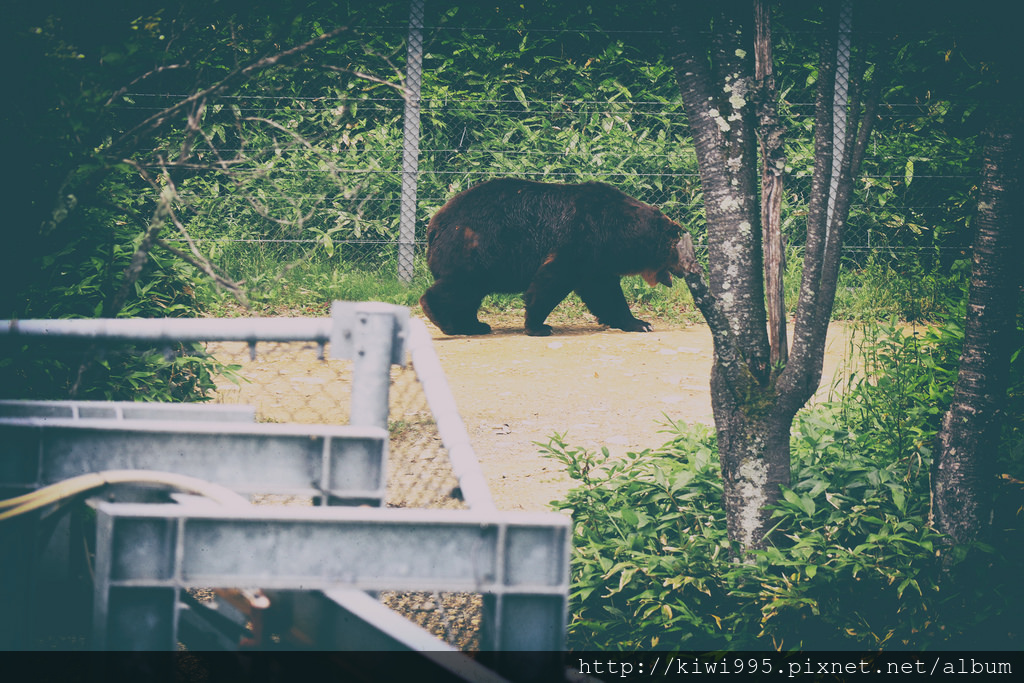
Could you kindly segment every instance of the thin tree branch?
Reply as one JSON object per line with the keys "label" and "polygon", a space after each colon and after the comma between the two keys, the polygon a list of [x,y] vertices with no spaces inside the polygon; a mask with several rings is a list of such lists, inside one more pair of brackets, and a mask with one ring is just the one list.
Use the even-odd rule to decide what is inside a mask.
{"label": "thin tree branch", "polygon": [[204,273],[218,286],[228,290],[243,307],[249,308],[249,303],[240,284],[229,279],[217,273],[206,258],[198,259],[187,253],[172,246],[165,240],[157,237],[155,244],[161,247]]}
{"label": "thin tree branch", "polygon": [[189,114],[187,121],[187,126],[179,155],[176,162],[183,162],[190,157],[194,141],[196,136],[201,129],[201,122],[206,105],[206,99],[196,101]]}
{"label": "thin tree branch", "polygon": [[851,177],[855,178],[859,173],[865,154],[870,135],[878,118],[877,114],[880,103],[883,84],[887,81],[892,70],[892,61],[891,50],[885,50],[878,60],[865,103],[863,116],[851,154]]}
{"label": "thin tree branch", "polygon": [[394,83],[366,73],[338,66],[325,64],[320,64],[316,67],[326,71],[349,74],[363,80],[382,85],[395,89],[404,95],[405,90],[404,83]]}
{"label": "thin tree branch", "polygon": [[[166,185],[162,186],[141,167],[130,159],[124,161],[134,166],[148,184],[159,193],[160,198],[154,218],[141,243],[132,258],[132,264],[125,274],[125,280],[111,305],[112,311],[107,317],[112,317],[123,306],[129,291],[143,270],[141,266],[145,262],[153,245],[157,244],[178,256],[209,276],[216,285],[226,287],[241,305],[248,308],[248,301],[240,285],[217,273],[214,267],[201,252],[173,208],[172,202],[179,197],[176,186],[166,166],[161,174]],[[159,238],[158,234],[168,218],[171,220],[190,248],[191,256],[169,245],[166,241]],[[159,216],[159,225],[154,225],[157,216]]]}
{"label": "thin tree branch", "polygon": [[292,138],[301,145],[310,150],[314,149],[313,145],[303,136],[287,128],[279,123],[264,117],[242,117],[240,120],[252,122],[257,122],[265,124],[276,129]]}
{"label": "thin tree branch", "polygon": [[122,87],[112,93],[103,106],[107,107],[112,105],[116,99],[128,92],[130,88],[152,77],[165,72],[178,69],[186,68],[190,65],[188,61],[182,64],[173,64],[160,66],[134,79]]}
{"label": "thin tree branch", "polygon": [[[116,293],[103,307],[103,317],[115,317],[127,301],[128,296],[138,279],[141,275],[148,258],[149,252],[165,222],[170,210],[170,204],[174,193],[161,190],[157,204],[152,217],[140,243],[124,272],[122,285]],[[158,184],[143,171],[143,177],[154,187],[159,188]],[[162,173],[167,174],[166,168]]]}
{"label": "thin tree branch", "polygon": [[828,199],[833,160],[832,150],[833,124],[832,108],[834,89],[836,56],[835,37],[838,23],[836,13],[832,10],[832,21],[826,21],[823,26],[816,103],[814,151],[815,158],[807,220],[807,234],[800,291],[795,319],[793,341],[789,360],[779,379],[779,392],[793,405],[801,406],[816,388],[816,382],[812,381],[814,336],[825,333],[815,328],[815,313],[817,309],[826,239]]}
{"label": "thin tree branch", "polygon": [[275,65],[298,55],[349,30],[346,26],[339,26],[306,42],[275,54],[258,59],[244,67],[237,68],[218,82],[192,95],[149,117],[132,128],[110,145],[109,149],[114,152],[131,140],[136,140],[157,129],[194,103],[212,98],[225,90],[236,82],[245,80],[255,73]]}
{"label": "thin tree branch", "polygon": [[785,153],[783,147],[784,128],[779,121],[776,88],[773,70],[773,57],[770,7],[767,0],[755,0],[755,77],[757,82],[758,132],[761,149],[761,219],[763,232],[764,272],[768,318],[768,331],[772,365],[777,368],[785,365],[788,359],[788,347],[783,276],[785,269],[785,257],[781,226],[781,209],[783,189],[783,171],[785,167]]}

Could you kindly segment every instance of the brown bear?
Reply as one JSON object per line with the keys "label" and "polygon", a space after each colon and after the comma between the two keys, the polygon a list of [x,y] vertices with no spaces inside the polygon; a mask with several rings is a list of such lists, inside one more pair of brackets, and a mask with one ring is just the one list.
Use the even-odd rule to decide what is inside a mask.
{"label": "brown bear", "polygon": [[554,184],[510,178],[487,180],[454,196],[435,215],[428,225],[428,263],[436,282],[419,299],[425,313],[445,334],[487,335],[491,327],[477,319],[477,311],[485,295],[495,292],[524,292],[526,334],[536,336],[551,335],[551,327],[544,323],[549,313],[573,290],[602,324],[627,331],[650,332],[651,325],[632,316],[619,283],[621,275],[640,274],[651,287],[659,282],[671,287],[671,274],[681,276],[684,253],[682,228],[651,205],[645,204],[605,183]]}

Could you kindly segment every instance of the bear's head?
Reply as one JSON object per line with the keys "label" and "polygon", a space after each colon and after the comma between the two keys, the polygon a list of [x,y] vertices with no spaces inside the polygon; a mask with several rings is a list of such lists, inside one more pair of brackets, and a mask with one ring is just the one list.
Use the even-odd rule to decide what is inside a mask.
{"label": "bear's head", "polygon": [[658,267],[644,270],[639,274],[652,287],[659,283],[668,287],[672,287],[672,275],[682,277],[696,266],[694,249],[691,237],[679,224],[664,216],[660,216],[663,222],[661,226],[662,242],[659,252],[663,257],[663,261]]}

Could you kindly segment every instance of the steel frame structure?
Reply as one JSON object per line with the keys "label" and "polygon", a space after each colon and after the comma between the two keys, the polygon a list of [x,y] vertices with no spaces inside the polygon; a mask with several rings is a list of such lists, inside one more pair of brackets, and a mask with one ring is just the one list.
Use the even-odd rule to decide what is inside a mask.
{"label": "steel frame structure", "polygon": [[[186,597],[189,588],[210,587],[268,591],[279,605],[286,605],[292,625],[302,623],[313,647],[336,649],[403,649],[441,651],[453,649],[366,595],[381,590],[474,592],[484,595],[480,647],[490,652],[500,674],[521,681],[549,675],[553,660],[523,653],[556,653],[564,647],[571,533],[569,519],[556,513],[499,512],[494,507],[425,326],[400,306],[335,302],[330,319],[142,320],[0,321],[0,337],[71,337],[99,343],[121,341],[171,344],[186,341],[246,341],[254,352],[258,342],[311,341],[353,362],[350,425],[253,424],[254,410],[246,406],[223,407],[92,402],[0,401],[0,494],[25,493],[78,474],[107,469],[144,469],[187,474],[244,493],[283,493],[313,496],[324,504],[319,507],[221,505],[190,495],[128,498],[145,502],[90,501],[96,520],[92,645],[99,650],[175,649],[183,629],[214,633],[207,642],[229,647],[238,644]],[[411,357],[468,510],[384,509],[388,443],[387,425],[390,366],[404,363]],[[61,553],[40,553],[38,537],[46,522],[46,514],[0,525],[1,540],[13,554],[13,569],[0,570],[1,595],[14,607],[32,611],[37,577],[53,570],[39,565]],[[497,676],[466,660],[452,675],[473,681]],[[8,615],[0,632],[1,646],[24,646]]]}

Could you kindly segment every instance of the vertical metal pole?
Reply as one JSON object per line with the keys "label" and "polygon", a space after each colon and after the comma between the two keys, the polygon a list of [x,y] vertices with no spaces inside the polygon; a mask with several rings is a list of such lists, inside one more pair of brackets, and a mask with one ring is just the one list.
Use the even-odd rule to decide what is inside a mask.
{"label": "vertical metal pole", "polygon": [[398,253],[398,277],[401,282],[411,283],[414,271],[414,255],[417,201],[418,164],[420,137],[420,101],[422,74],[423,41],[422,35],[425,0],[411,0],[407,54],[407,63],[404,95],[405,99],[402,175],[402,183]]}
{"label": "vertical metal pole", "polygon": [[853,9],[851,0],[844,0],[840,8],[839,29],[837,44],[837,56],[833,105],[833,161],[828,204],[827,208],[826,239],[831,235],[835,198],[838,192],[840,174],[846,151],[845,145],[848,122],[849,81],[850,73],[852,15]]}
{"label": "vertical metal pole", "polygon": [[368,306],[357,309],[355,317],[353,368],[350,425],[388,428],[390,375],[395,329],[395,317],[391,311],[383,307],[376,308]]}
{"label": "vertical metal pole", "polygon": [[[117,505],[100,504],[96,512],[96,543],[92,646],[94,650],[116,650],[151,651],[174,650],[177,642],[177,610],[180,589],[174,585],[151,585],[158,582],[171,583],[180,579],[180,551],[176,551],[182,531],[182,520],[171,518],[147,524],[132,524],[119,517]],[[129,585],[134,578],[140,585]]]}

